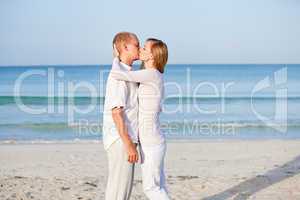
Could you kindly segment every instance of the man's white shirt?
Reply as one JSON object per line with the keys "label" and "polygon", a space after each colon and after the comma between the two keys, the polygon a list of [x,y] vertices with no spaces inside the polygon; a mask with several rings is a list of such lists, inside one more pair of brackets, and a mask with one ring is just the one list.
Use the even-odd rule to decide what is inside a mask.
{"label": "man's white shirt", "polygon": [[[103,139],[104,149],[107,150],[116,140],[121,139],[117,129],[112,117],[112,109],[116,107],[123,107],[125,124],[126,124],[128,131],[130,137],[134,143],[138,143],[138,100],[137,91],[138,87],[136,83],[130,82],[120,81],[115,79],[111,77],[111,74],[109,74],[106,85],[106,90],[104,107],[103,116]],[[132,69],[132,67],[125,64],[121,62],[119,67],[124,68],[121,70],[128,70],[128,71]]]}

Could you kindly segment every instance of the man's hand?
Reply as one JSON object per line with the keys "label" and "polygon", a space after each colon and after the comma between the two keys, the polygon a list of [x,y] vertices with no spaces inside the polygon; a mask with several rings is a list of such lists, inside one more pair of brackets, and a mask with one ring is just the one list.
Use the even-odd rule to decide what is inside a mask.
{"label": "man's hand", "polygon": [[138,162],[139,156],[138,157],[138,152],[136,146],[136,144],[134,144],[131,142],[127,147],[128,158],[128,162],[133,163]]}
{"label": "man's hand", "polygon": [[112,109],[112,117],[115,123],[118,130],[118,132],[124,144],[127,151],[128,157],[128,162],[133,163],[137,162],[138,160],[138,153],[136,147],[136,146],[132,141],[128,133],[123,114],[123,108],[115,107],[117,108]]}

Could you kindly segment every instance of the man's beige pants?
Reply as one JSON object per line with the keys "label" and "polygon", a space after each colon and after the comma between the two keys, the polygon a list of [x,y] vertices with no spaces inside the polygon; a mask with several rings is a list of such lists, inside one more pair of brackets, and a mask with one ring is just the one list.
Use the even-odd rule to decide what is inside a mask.
{"label": "man's beige pants", "polygon": [[111,145],[107,151],[108,157],[108,171],[109,169],[108,179],[105,197],[106,200],[129,200],[131,193],[133,184],[134,174],[134,169],[135,165],[128,162],[128,155],[124,145],[121,139],[119,139]]}

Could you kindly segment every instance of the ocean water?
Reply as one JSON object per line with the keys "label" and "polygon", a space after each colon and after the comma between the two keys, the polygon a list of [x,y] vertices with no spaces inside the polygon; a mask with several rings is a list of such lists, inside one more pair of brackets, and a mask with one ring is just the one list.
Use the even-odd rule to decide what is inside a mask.
{"label": "ocean water", "polygon": [[[281,139],[300,139],[300,65],[275,65],[271,64],[265,65],[224,65],[187,65],[168,65],[164,76],[165,84],[165,97],[163,109],[161,116],[161,128],[168,138],[173,139]],[[62,141],[95,140],[101,139],[102,115],[106,81],[110,66],[83,66],[18,66],[0,67],[0,141]]]}

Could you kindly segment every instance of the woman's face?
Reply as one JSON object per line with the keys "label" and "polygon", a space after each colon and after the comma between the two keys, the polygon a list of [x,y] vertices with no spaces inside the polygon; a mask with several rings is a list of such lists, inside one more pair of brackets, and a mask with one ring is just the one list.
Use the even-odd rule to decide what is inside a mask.
{"label": "woman's face", "polygon": [[153,59],[153,54],[152,56],[151,49],[152,43],[151,41],[147,41],[144,46],[144,47],[140,49],[140,55],[139,53],[140,60],[146,62],[144,61],[148,61],[152,59]]}

